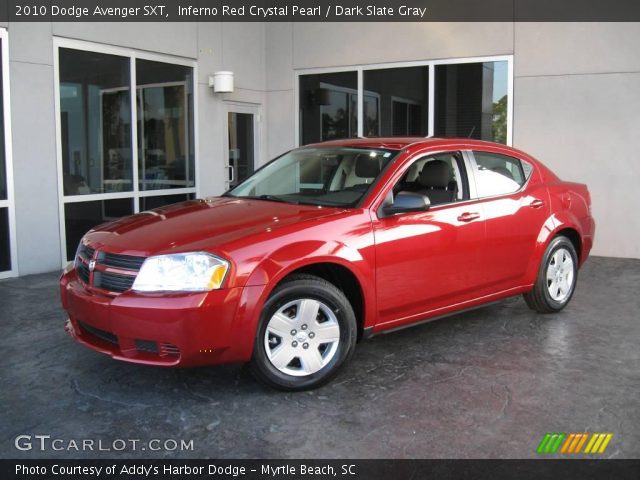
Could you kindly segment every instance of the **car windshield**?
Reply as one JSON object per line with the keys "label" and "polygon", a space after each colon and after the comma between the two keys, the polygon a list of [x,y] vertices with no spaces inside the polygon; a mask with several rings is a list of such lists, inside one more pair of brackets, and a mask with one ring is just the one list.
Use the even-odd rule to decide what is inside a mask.
{"label": "car windshield", "polygon": [[356,206],[379,176],[383,169],[396,155],[398,151],[364,148],[301,148],[287,153],[271,162],[234,188],[227,192],[224,196],[259,199],[298,204],[307,204],[327,206],[350,207]]}

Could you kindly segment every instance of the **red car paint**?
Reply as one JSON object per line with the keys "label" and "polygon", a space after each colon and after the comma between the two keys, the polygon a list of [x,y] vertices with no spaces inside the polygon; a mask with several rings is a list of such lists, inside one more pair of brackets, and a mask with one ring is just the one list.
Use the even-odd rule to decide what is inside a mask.
{"label": "red car paint", "polygon": [[[305,266],[321,263],[338,264],[348,269],[359,282],[362,300],[361,329],[372,334],[441,316],[528,291],[533,286],[547,243],[560,231],[570,229],[578,243],[579,265],[585,262],[592,245],[595,226],[590,213],[590,196],[583,184],[563,182],[538,161],[523,152],[502,145],[465,139],[384,138],[334,141],[316,145],[393,149],[401,151],[366,195],[358,208],[316,207],[228,197],[195,200],[123,218],[90,231],[83,240],[96,250],[128,255],[143,256],[205,250],[232,262],[222,289],[195,293],[140,293],[129,290],[117,295],[82,283],[75,269],[65,271],[60,282],[62,302],[70,317],[66,328],[79,343],[122,360],[144,364],[185,366],[248,361],[251,357],[261,310],[271,291],[284,277]],[[422,154],[466,150],[500,153],[521,159],[533,166],[533,172],[524,188],[513,194],[438,205],[424,212],[379,218],[377,212],[390,188],[400,179],[413,160]],[[156,352],[145,352],[136,346],[136,339],[156,343]],[[92,334],[78,322],[111,334],[111,342]],[[96,267],[116,272],[118,268]]]}

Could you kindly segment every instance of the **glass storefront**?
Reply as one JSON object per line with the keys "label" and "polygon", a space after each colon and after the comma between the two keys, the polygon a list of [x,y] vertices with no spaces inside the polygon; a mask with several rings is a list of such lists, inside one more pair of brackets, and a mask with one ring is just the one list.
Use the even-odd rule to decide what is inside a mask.
{"label": "glass storefront", "polygon": [[[60,136],[63,189],[65,249],[67,260],[72,258],[79,240],[86,231],[103,222],[144,210],[195,197],[195,181],[193,66],[134,57],[126,54],[82,50],[60,46],[58,50],[59,60]],[[144,195],[145,191],[154,191],[154,196]]]}
{"label": "glass storefront", "polygon": [[[363,137],[388,136],[419,136],[466,137],[509,144],[509,60],[501,56],[491,61],[456,61],[418,62],[414,65],[399,67],[392,66],[354,67],[354,71],[299,74],[299,141],[300,145],[332,139],[357,137],[359,132]],[[358,73],[362,74],[362,83],[358,85]],[[361,95],[362,107],[357,106]]]}
{"label": "glass storefront", "polygon": [[4,87],[6,62],[6,30],[0,30],[0,278],[10,274],[15,266],[12,263],[12,219],[12,208],[10,194],[9,162],[12,160],[7,157],[7,151],[5,139],[5,109],[7,106],[5,102],[5,85]]}

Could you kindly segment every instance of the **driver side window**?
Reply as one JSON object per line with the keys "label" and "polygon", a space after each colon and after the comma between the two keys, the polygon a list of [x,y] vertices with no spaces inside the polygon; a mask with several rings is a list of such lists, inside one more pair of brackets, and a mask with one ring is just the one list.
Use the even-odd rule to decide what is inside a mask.
{"label": "driver side window", "polygon": [[410,166],[406,173],[393,189],[395,195],[402,191],[408,191],[422,194],[428,197],[431,205],[441,205],[463,200],[468,198],[468,193],[464,171],[464,164],[460,152],[451,152],[425,156],[418,159]]}

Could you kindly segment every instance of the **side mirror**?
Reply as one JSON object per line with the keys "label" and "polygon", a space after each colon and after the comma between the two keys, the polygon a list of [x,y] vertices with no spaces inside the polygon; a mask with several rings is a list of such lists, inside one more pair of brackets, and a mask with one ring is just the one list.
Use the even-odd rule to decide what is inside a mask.
{"label": "side mirror", "polygon": [[430,207],[430,201],[428,197],[419,193],[411,192],[399,192],[395,197],[393,203],[384,207],[383,210],[384,214],[388,216],[403,213],[427,211]]}

